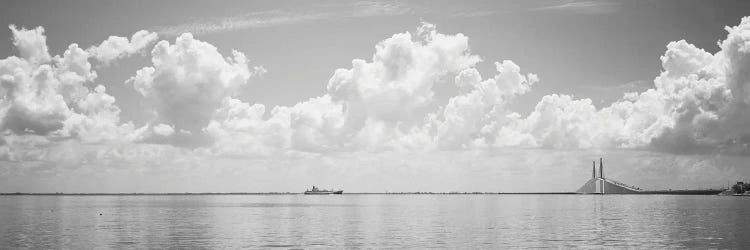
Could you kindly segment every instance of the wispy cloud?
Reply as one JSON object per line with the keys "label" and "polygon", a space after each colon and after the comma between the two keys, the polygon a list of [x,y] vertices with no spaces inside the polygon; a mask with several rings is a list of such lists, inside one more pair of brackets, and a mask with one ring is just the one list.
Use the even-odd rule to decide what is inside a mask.
{"label": "wispy cloud", "polygon": [[311,11],[283,10],[279,9],[275,10],[251,12],[235,16],[225,17],[199,18],[185,23],[174,25],[154,27],[150,30],[154,30],[161,35],[178,35],[182,33],[189,32],[198,35],[224,32],[252,28],[261,28],[275,26],[326,20],[378,16],[390,16],[407,14],[412,12],[412,8],[404,4],[396,2],[382,2],[360,1],[352,4],[336,5],[322,5],[314,6],[322,11]]}
{"label": "wispy cloud", "polygon": [[152,29],[161,35],[177,35],[188,32],[198,35],[204,34],[217,33],[250,28],[259,28],[280,25],[291,24],[303,22],[330,18],[329,13],[294,13],[277,10],[271,11],[253,12],[242,15],[228,17],[206,18],[201,18],[182,24],[167,26],[159,26]]}
{"label": "wispy cloud", "polygon": [[536,1],[525,4],[521,7],[517,6],[502,6],[501,8],[489,9],[466,9],[456,6],[453,11],[440,10],[432,8],[429,6],[411,6],[416,10],[421,10],[422,13],[437,13],[457,18],[468,18],[487,17],[506,14],[521,13],[531,11],[564,11],[585,14],[607,14],[617,12],[621,6],[621,2],[603,1],[589,1],[567,0],[554,0],[550,1],[545,1],[540,4]]}
{"label": "wispy cloud", "polygon": [[472,10],[470,11],[459,11],[451,13],[452,18],[453,17],[481,17],[492,16],[498,14],[498,12],[493,10]]}
{"label": "wispy cloud", "polygon": [[163,36],[175,36],[187,32],[199,35],[226,32],[245,29],[270,27],[329,20],[336,20],[352,18],[381,17],[416,14],[417,15],[428,15],[432,14],[445,15],[456,18],[469,18],[486,17],[517,12],[534,11],[567,11],[586,14],[605,14],[615,12],[620,8],[621,2],[595,1],[556,0],[529,8],[523,8],[511,7],[500,10],[494,9],[467,9],[459,5],[446,9],[423,4],[407,3],[396,1],[360,1],[349,3],[316,4],[303,8],[279,9],[249,12],[232,16],[196,18],[180,24],[153,27],[149,29],[154,31]]}
{"label": "wispy cloud", "polygon": [[653,81],[645,80],[637,80],[609,87],[609,89],[614,89],[621,90],[621,92],[641,92],[655,87]]}
{"label": "wispy cloud", "polygon": [[355,8],[353,13],[349,16],[357,17],[378,16],[386,16],[401,15],[408,14],[414,12],[414,9],[408,5],[398,2],[390,2],[368,1],[359,1],[354,4]]}
{"label": "wispy cloud", "polygon": [[642,92],[655,87],[653,80],[634,80],[632,81],[623,83],[615,84],[607,84],[603,85],[599,84],[592,84],[585,87],[589,89],[593,89],[599,91],[610,91],[618,93],[638,92]]}
{"label": "wispy cloud", "polygon": [[569,11],[588,14],[606,14],[616,12],[619,8],[621,4],[620,2],[601,1],[574,1],[567,0],[565,1],[559,1],[553,4],[545,6],[534,8],[530,10],[537,11]]}

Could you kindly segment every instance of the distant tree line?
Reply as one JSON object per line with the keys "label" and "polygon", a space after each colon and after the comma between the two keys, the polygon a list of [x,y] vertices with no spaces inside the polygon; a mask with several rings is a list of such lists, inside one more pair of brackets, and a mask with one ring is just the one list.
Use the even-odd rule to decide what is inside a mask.
{"label": "distant tree line", "polygon": [[741,194],[747,192],[745,191],[750,191],[750,183],[748,183],[738,182],[732,186],[732,191],[733,189],[734,193]]}

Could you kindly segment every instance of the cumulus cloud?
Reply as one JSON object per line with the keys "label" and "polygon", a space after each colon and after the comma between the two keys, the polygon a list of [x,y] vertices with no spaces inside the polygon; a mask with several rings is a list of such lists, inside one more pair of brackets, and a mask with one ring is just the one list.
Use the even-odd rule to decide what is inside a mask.
{"label": "cumulus cloud", "polygon": [[159,41],[151,52],[153,66],[140,69],[130,80],[137,91],[141,93],[155,109],[156,115],[152,124],[162,123],[173,127],[177,132],[172,135],[170,142],[177,145],[194,146],[204,145],[210,143],[210,139],[203,130],[207,125],[225,97],[229,97],[245,84],[251,76],[262,73],[264,69],[260,67],[250,68],[247,59],[243,53],[236,51],[232,51],[232,57],[226,58],[219,53],[216,47],[208,43],[196,39],[188,32],[176,38],[175,44],[171,44],[165,40]]}
{"label": "cumulus cloud", "polygon": [[241,155],[248,155],[282,153],[287,150],[294,150],[312,152],[320,152],[338,148],[347,143],[343,139],[341,134],[344,121],[343,105],[332,102],[330,96],[325,95],[320,97],[313,98],[290,107],[281,106],[273,108],[268,114],[268,118],[264,120],[265,106],[258,104],[251,105],[233,98],[226,98],[206,130],[217,141],[213,148],[218,154]]}
{"label": "cumulus cloud", "polygon": [[497,123],[503,123],[506,119],[507,112],[505,106],[509,100],[516,96],[530,91],[532,85],[540,80],[535,74],[520,74],[520,67],[511,61],[506,60],[501,63],[496,61],[497,76],[483,81],[479,72],[474,68],[466,69],[456,76],[455,83],[462,93],[449,99],[448,103],[441,113],[443,120],[436,120],[437,138],[440,148],[465,148],[477,146],[483,147],[495,141],[494,131]]}
{"label": "cumulus cloud", "polygon": [[9,25],[13,35],[13,44],[19,51],[22,58],[34,64],[45,63],[51,60],[51,59],[46,42],[46,37],[44,34],[44,28],[40,26],[32,30],[28,30],[23,28],[19,29],[14,25]]}
{"label": "cumulus cloud", "polygon": [[140,30],[132,35],[129,41],[127,37],[111,36],[99,45],[90,47],[88,51],[92,56],[95,59],[107,65],[112,61],[116,59],[130,56],[130,55],[142,52],[146,47],[154,42],[158,39],[157,33],[151,32],[144,30]]}
{"label": "cumulus cloud", "polygon": [[437,33],[434,25],[426,23],[419,27],[416,40],[410,32],[396,34],[381,42],[377,46],[371,62],[358,59],[352,60],[352,69],[338,69],[330,79],[327,89],[331,96],[336,100],[342,100],[351,108],[357,110],[367,117],[388,121],[405,120],[410,118],[433,101],[433,86],[442,77],[473,66],[482,60],[477,56],[469,53],[468,38],[462,34],[448,35]]}
{"label": "cumulus cloud", "polygon": [[14,44],[22,57],[12,56],[0,60],[0,114],[0,127],[3,132],[21,136],[28,135],[50,136],[56,138],[65,138],[76,137],[85,142],[93,142],[116,138],[130,128],[132,124],[119,124],[119,108],[114,105],[115,98],[105,93],[106,87],[99,85],[92,90],[89,86],[98,77],[88,60],[92,55],[75,44],[69,45],[62,56],[58,55],[53,57],[49,55],[43,28],[39,27],[33,30],[19,29],[11,25]]}
{"label": "cumulus cloud", "polygon": [[[745,172],[746,157],[726,154],[750,155],[750,34],[750,18],[744,18],[739,25],[726,28],[727,37],[719,42],[719,51],[712,54],[683,40],[669,43],[661,57],[662,71],[644,91],[623,94],[621,99],[601,108],[589,99],[554,93],[543,97],[529,114],[518,114],[507,105],[542,82],[511,60],[495,62],[495,72],[483,76],[477,67],[482,59],[472,53],[466,35],[439,33],[434,25],[424,24],[414,32],[398,33],[378,43],[371,59],[353,59],[351,67],[334,70],[323,94],[289,106],[270,107],[234,96],[254,76],[264,73],[264,68],[250,66],[244,54],[236,51],[223,56],[216,47],[187,33],[177,37],[174,43],[159,41],[151,51],[151,64],[138,70],[129,81],[155,115],[142,127],[120,120],[120,108],[105,84],[100,84],[90,59],[106,63],[141,51],[154,41],[146,31],[129,38],[112,38],[86,50],[73,43],[60,55],[50,56],[43,29],[11,28],[18,55],[0,59],[0,171],[0,178],[52,176],[62,185],[74,178],[108,175],[114,180],[125,176],[153,178],[153,187],[160,188],[164,177],[178,173],[194,180],[223,171],[244,173],[241,183],[260,172],[282,171],[255,178],[256,182],[299,174],[294,179],[304,181],[309,173],[320,174],[320,166],[331,172],[350,171],[346,179],[354,180],[376,176],[398,179],[404,189],[412,185],[413,176],[436,178],[432,185],[440,187],[447,181],[460,188],[460,180],[482,180],[488,173],[500,177],[485,186],[494,186],[498,181],[519,184],[521,178],[558,169],[562,166],[587,166],[583,160],[606,151],[610,156],[643,171],[623,171],[662,177],[664,170],[686,179],[702,172],[700,183],[710,183]],[[456,92],[446,98],[436,98],[436,85],[454,83]],[[715,162],[702,156],[673,154],[718,152]],[[229,161],[235,168],[215,170],[214,165],[226,166]],[[569,168],[570,176],[579,176],[579,170]],[[380,188],[382,183],[371,182],[370,188]],[[727,168],[717,175],[716,165]],[[124,183],[121,189],[127,191],[132,183]],[[652,178],[649,183],[664,183]],[[454,178],[458,174],[472,178]],[[26,183],[14,180],[22,188]],[[9,181],[1,182],[7,190]],[[248,162],[256,165],[249,171]]]}
{"label": "cumulus cloud", "polygon": [[88,93],[85,98],[77,100],[75,108],[76,112],[72,112],[70,116],[63,123],[63,128],[57,134],[68,136],[73,136],[84,142],[92,142],[115,141],[122,140],[123,136],[133,133],[134,126],[131,122],[121,124],[119,115],[121,111],[119,107],[115,105],[115,98],[106,93],[106,88],[101,85],[97,85],[92,92]]}
{"label": "cumulus cloud", "polygon": [[[540,81],[537,75],[525,72],[511,60],[495,62],[496,74],[485,79],[475,66],[483,60],[471,53],[467,37],[461,34],[441,34],[433,24],[424,23],[414,32],[398,33],[378,43],[370,60],[354,59],[350,68],[334,70],[324,94],[289,106],[270,107],[240,100],[234,93],[247,84],[250,78],[266,71],[261,67],[251,67],[243,53],[234,50],[230,56],[221,55],[216,47],[187,33],[177,37],[174,43],[159,41],[151,51],[151,65],[140,69],[129,81],[153,109],[153,118],[140,129],[119,120],[119,108],[104,86],[90,87],[97,76],[87,59],[99,57],[106,61],[136,53],[156,38],[146,31],[139,32],[130,39],[112,37],[98,46],[85,51],[72,43],[62,56],[49,57],[42,29],[29,30],[12,28],[21,57],[10,57],[0,61],[3,100],[0,109],[3,130],[13,134],[79,138],[87,142],[113,140],[119,137],[146,143],[160,143],[186,147],[211,154],[235,156],[346,151],[459,150],[502,147],[603,149],[618,148],[656,149],[674,153],[698,152],[749,153],[750,133],[750,98],[749,43],[750,18],[744,18],[738,26],[727,27],[728,37],[719,43],[720,51],[713,55],[685,41],[670,42],[661,58],[663,71],[652,81],[654,87],[641,92],[625,93],[621,99],[605,107],[597,108],[590,99],[576,99],[569,95],[551,94],[543,97],[527,116],[506,108],[515,97],[529,92]],[[435,98],[435,86],[452,80],[458,93],[441,101]]]}
{"label": "cumulus cloud", "polygon": [[[414,35],[408,32],[397,34],[379,43],[371,62],[355,58],[350,69],[338,69],[330,79],[326,95],[303,102],[291,107],[275,107],[264,120],[265,107],[232,100],[224,103],[244,111],[226,112],[227,116],[212,120],[209,131],[218,141],[224,135],[232,135],[236,138],[245,137],[255,145],[244,148],[277,148],[316,152],[330,150],[434,149],[457,149],[499,147],[552,148],[655,148],[671,152],[692,152],[710,150],[725,152],[740,152],[747,139],[745,101],[736,97],[744,95],[744,46],[745,38],[739,36],[747,23],[746,18],[741,25],[726,29],[731,33],[721,46],[723,50],[713,55],[684,41],[671,42],[662,58],[663,71],[654,81],[654,88],[638,93],[626,93],[621,100],[601,109],[595,107],[590,99],[575,99],[571,96],[554,94],[543,97],[530,114],[524,117],[505,107],[514,97],[528,92],[539,79],[535,74],[522,73],[519,66],[508,60],[496,63],[497,75],[485,80],[474,66],[481,60],[469,52],[468,38],[460,34],[448,35],[438,33],[432,24],[423,24]],[[459,92],[434,111],[433,86],[448,76],[452,76]],[[239,143],[235,141],[220,143],[224,146]]]}
{"label": "cumulus cloud", "polygon": [[153,66],[142,68],[129,80],[154,108],[157,115],[150,124],[162,124],[173,127],[174,132],[166,138],[156,138],[155,129],[141,135],[142,141],[165,143],[181,146],[207,146],[216,153],[235,155],[277,152],[288,150],[307,152],[319,152],[337,150],[377,149],[411,144],[416,147],[430,141],[422,126],[430,106],[435,104],[433,86],[442,79],[451,77],[481,61],[479,57],[470,53],[467,37],[461,34],[449,35],[438,33],[432,24],[423,24],[415,34],[408,32],[397,34],[379,43],[371,62],[355,58],[350,69],[337,69],[328,83],[328,93],[291,106],[280,106],[267,110],[264,105],[245,103],[231,96],[253,76],[265,72],[262,67],[249,68],[245,55],[234,50],[232,57],[224,58],[212,44],[194,39],[189,32],[179,36],[174,45],[161,40],[152,51]]}
{"label": "cumulus cloud", "polygon": [[[298,130],[290,126],[292,116],[270,115],[278,121],[284,147],[313,151],[324,149],[371,149],[433,148],[450,149],[488,147],[569,148],[652,148],[674,153],[716,152],[731,153],[748,153],[749,132],[746,125],[750,122],[748,95],[748,33],[750,18],[744,18],[739,26],[727,27],[728,37],[720,43],[721,50],[713,55],[682,40],[669,43],[662,58],[662,73],[654,79],[654,87],[639,93],[626,93],[622,99],[602,108],[595,107],[590,99],[576,99],[568,95],[553,94],[543,97],[530,114],[525,117],[504,108],[515,96],[527,93],[539,79],[535,74],[522,74],[520,67],[511,61],[496,63],[498,75],[485,81],[474,67],[481,59],[469,53],[467,38],[460,34],[448,35],[437,33],[433,25],[423,24],[414,37],[411,33],[400,33],[378,44],[372,62],[356,59],[351,69],[338,69],[328,83],[328,94],[322,97],[331,112],[315,114],[316,108],[301,110],[297,113],[306,126]],[[435,84],[448,75],[453,75],[459,93],[436,111],[429,110]],[[301,131],[309,132],[302,137],[310,140],[293,140],[292,136]],[[258,124],[266,123],[258,117]],[[278,110],[290,110],[281,106]]]}
{"label": "cumulus cloud", "polygon": [[524,118],[519,116],[501,129],[498,138],[498,145],[511,146],[527,145],[537,147],[568,148],[653,148],[675,153],[700,153],[711,152],[750,154],[750,127],[750,112],[748,98],[748,83],[750,79],[750,35],[750,18],[745,17],[739,25],[726,28],[728,34],[726,39],[720,42],[720,51],[715,54],[711,54],[683,40],[669,43],[665,54],[661,57],[663,70],[654,80],[655,87],[640,93],[626,93],[621,100],[601,109],[596,109],[589,99],[575,100],[566,95],[549,95],[544,97],[531,114]]}
{"label": "cumulus cloud", "polygon": [[173,134],[174,133],[174,129],[172,126],[165,124],[159,124],[155,126],[154,125],[153,130],[156,135],[163,136],[169,136]]}
{"label": "cumulus cloud", "polygon": [[[213,120],[207,129],[218,142],[217,146],[226,149],[229,144],[235,145],[243,141],[249,142],[243,149],[269,146],[276,148],[313,152],[336,150],[372,150],[427,147],[432,140],[425,132],[424,123],[434,101],[434,85],[444,78],[457,74],[481,61],[479,57],[470,53],[467,37],[461,34],[449,35],[438,33],[432,24],[424,23],[415,34],[408,32],[396,34],[378,43],[371,61],[356,59],[352,61],[352,69],[337,69],[329,81],[325,95],[307,100],[290,107],[276,107],[271,110],[267,119],[262,119],[265,110],[263,106],[250,105],[231,99],[226,100],[220,110],[221,116]],[[223,135],[232,135],[232,141],[221,140]]]}
{"label": "cumulus cloud", "polygon": [[396,34],[389,38],[378,43],[371,62],[359,59],[352,60],[352,69],[337,69],[329,81],[327,91],[334,101],[342,103],[345,107],[344,140],[351,140],[348,146],[373,150],[383,149],[416,148],[430,147],[434,139],[424,134],[430,129],[423,126],[434,104],[434,86],[442,80],[453,76],[466,69],[472,68],[481,61],[479,56],[471,54],[467,37],[460,33],[453,35],[439,33],[433,24],[423,23],[414,34],[408,32]]}

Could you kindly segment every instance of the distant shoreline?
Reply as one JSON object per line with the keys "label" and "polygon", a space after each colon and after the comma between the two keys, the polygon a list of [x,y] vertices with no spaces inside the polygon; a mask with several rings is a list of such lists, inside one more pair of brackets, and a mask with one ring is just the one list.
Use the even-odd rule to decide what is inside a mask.
{"label": "distant shoreline", "polygon": [[[140,195],[145,196],[174,195],[303,195],[303,192],[254,192],[256,193],[244,192],[214,193],[210,192],[202,193],[22,193],[17,192],[13,193],[0,193],[0,195],[8,196],[19,195],[23,196],[24,195],[31,196],[35,195],[40,196],[120,196],[136,196]],[[527,193],[517,192],[506,193],[490,192],[390,192],[386,193],[382,192],[356,192],[354,193],[344,193],[344,195],[469,195],[482,195],[521,194],[538,195],[542,194],[561,195],[578,194],[573,192],[531,192]]]}
{"label": "distant shoreline", "polygon": [[[0,196],[173,196],[210,195],[303,195],[303,192],[258,192],[254,193],[248,192],[238,192],[216,193],[212,192],[196,193],[32,193],[14,192],[12,193],[0,193]],[[602,195],[600,194],[583,194],[572,192],[386,192],[359,192],[355,193],[345,193],[342,195]],[[715,195],[713,194],[706,194],[702,192],[690,192],[694,190],[672,190],[670,191],[654,191],[635,194],[620,194],[623,195]],[[605,194],[608,195],[616,195],[614,194]]]}

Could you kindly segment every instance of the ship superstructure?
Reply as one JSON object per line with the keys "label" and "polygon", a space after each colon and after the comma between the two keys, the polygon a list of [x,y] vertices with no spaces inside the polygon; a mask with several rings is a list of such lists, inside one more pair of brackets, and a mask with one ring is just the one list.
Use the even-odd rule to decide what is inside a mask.
{"label": "ship superstructure", "polygon": [[304,193],[304,194],[309,195],[319,195],[338,194],[343,194],[343,190],[333,190],[319,189],[318,187],[314,186],[313,185],[311,190],[306,190]]}

